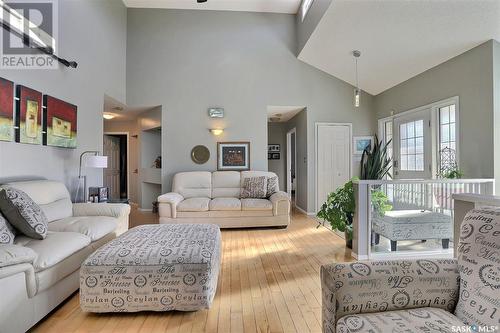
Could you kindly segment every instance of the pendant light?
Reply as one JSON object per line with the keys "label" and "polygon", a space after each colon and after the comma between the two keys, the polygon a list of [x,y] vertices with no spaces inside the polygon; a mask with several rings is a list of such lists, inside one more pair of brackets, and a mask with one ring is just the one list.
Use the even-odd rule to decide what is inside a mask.
{"label": "pendant light", "polygon": [[355,71],[356,87],[354,91],[354,106],[357,108],[359,108],[360,104],[360,100],[361,90],[359,89],[358,72],[358,59],[361,55],[360,51],[358,50],[353,50],[352,53],[355,59]]}

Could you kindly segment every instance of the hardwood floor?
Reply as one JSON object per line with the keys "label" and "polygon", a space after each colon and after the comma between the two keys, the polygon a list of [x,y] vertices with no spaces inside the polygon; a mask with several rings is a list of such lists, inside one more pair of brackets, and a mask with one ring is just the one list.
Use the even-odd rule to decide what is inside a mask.
{"label": "hardwood floor", "polygon": [[[343,240],[332,232],[323,227],[317,228],[315,220],[294,211],[291,225],[286,229],[262,229],[226,230],[222,231],[223,245],[222,269],[219,277],[217,294],[211,309],[194,312],[168,312],[158,313],[152,312],[121,314],[95,314],[83,313],[79,307],[79,297],[77,292],[34,328],[32,332],[121,332],[221,332],[225,333],[230,332],[321,332],[321,298],[319,272],[320,266],[325,263],[345,261],[351,260],[350,251],[345,249]],[[131,226],[147,223],[157,223],[156,217],[150,213],[142,213],[134,210],[131,215]]]}

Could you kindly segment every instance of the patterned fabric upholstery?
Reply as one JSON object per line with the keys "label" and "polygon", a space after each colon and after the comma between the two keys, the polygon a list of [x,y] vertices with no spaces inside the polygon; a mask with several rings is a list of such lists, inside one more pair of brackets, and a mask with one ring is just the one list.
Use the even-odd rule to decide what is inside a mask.
{"label": "patterned fabric upholstery", "polygon": [[243,183],[243,187],[241,191],[241,198],[254,198],[259,199],[266,198],[267,192],[267,177],[263,176],[258,177],[249,177],[244,179]]}
{"label": "patterned fabric upholstery", "polygon": [[13,244],[13,243],[15,236],[15,230],[7,221],[0,212],[0,244]]}
{"label": "patterned fabric upholstery", "polygon": [[82,265],[80,272],[80,304],[83,311],[94,312],[124,312],[177,310],[184,311],[193,311],[209,307],[215,295],[221,259],[221,235],[218,226],[207,224],[166,224],[164,225],[145,225],[132,229],[95,251]]}
{"label": "patterned fabric upholstery", "polygon": [[451,217],[436,212],[407,210],[408,211],[387,211],[383,217],[374,215],[372,219],[372,230],[377,233],[391,240],[397,241],[402,240],[415,240],[438,239],[447,239],[452,238],[453,228]]}
{"label": "patterned fabric upholstery", "polygon": [[500,208],[484,210],[472,210],[466,216],[461,226],[460,239],[458,250],[458,256],[460,275],[460,298],[455,311],[456,316],[468,325],[493,326],[500,326]]}
{"label": "patterned fabric upholstery", "polygon": [[36,239],[43,239],[46,237],[48,229],[48,220],[41,208],[23,191],[7,186],[0,188],[0,209],[9,222],[18,230],[27,236]]}
{"label": "patterned fabric upholstery", "polygon": [[349,315],[425,307],[439,308],[452,312],[458,299],[459,280],[458,265],[457,260],[435,259],[421,259],[415,260],[376,261],[332,264],[321,267],[323,322],[323,332],[335,332],[336,321],[344,316]]}
{"label": "patterned fabric upholstery", "polygon": [[342,317],[337,323],[336,332],[341,333],[367,332],[374,333],[386,333],[390,332],[397,333],[405,333],[409,332],[416,333],[426,333],[433,332],[437,333],[448,332],[453,332],[451,327],[462,327],[463,323],[456,317],[450,313],[441,309],[429,307],[406,310],[392,311],[365,314],[349,315]]}
{"label": "patterned fabric upholstery", "polygon": [[279,191],[279,186],[278,177],[276,176],[272,176],[267,179],[267,193],[266,195],[268,198]]}

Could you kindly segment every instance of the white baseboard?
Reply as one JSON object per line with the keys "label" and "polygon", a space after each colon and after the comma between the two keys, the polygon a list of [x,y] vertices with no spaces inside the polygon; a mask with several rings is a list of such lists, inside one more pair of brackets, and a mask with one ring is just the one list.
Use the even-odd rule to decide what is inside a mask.
{"label": "white baseboard", "polygon": [[308,216],[313,216],[317,215],[313,212],[308,212],[297,205],[295,205],[295,208],[300,212],[303,214],[307,215]]}
{"label": "white baseboard", "polygon": [[146,212],[152,212],[152,208],[148,209],[144,208],[138,208],[139,211]]}

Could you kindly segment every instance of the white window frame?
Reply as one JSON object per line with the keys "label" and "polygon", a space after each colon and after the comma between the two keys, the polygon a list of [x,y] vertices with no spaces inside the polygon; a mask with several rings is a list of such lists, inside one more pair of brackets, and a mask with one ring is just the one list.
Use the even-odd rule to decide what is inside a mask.
{"label": "white window frame", "polygon": [[[384,126],[387,121],[394,121],[395,118],[417,112],[426,109],[431,109],[431,122],[432,144],[432,177],[435,178],[438,172],[439,162],[440,127],[439,108],[454,104],[455,104],[455,126],[456,148],[456,161],[458,166],[460,166],[460,113],[459,96],[455,96],[445,99],[412,109],[391,115],[387,117],[381,118],[378,121],[378,137],[383,139],[385,143],[385,133]],[[395,129],[393,125],[393,137]]]}

